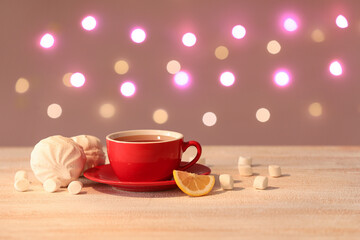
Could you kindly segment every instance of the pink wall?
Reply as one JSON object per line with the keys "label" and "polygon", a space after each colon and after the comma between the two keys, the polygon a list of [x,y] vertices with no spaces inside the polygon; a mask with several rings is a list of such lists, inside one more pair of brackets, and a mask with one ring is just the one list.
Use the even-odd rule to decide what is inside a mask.
{"label": "pink wall", "polygon": [[[1,133],[0,146],[23,145],[33,145],[41,139],[56,134],[67,136],[90,134],[98,137],[104,142],[107,133],[121,130],[145,128],[174,130],[184,133],[187,140],[194,139],[204,144],[221,145],[278,145],[308,144],[325,145],[357,145],[360,141],[360,80],[360,1],[355,0],[349,1],[267,1],[210,1],[145,1],[9,1],[0,1],[0,87]],[[182,69],[191,75],[189,87],[181,88],[175,86],[172,75],[166,69],[167,62],[174,59],[180,63]],[[69,72],[82,72],[86,78],[85,85],[79,88],[64,86],[63,75]],[[286,68],[290,73],[290,83],[285,87],[277,87],[273,81],[273,73],[280,68]],[[130,30],[139,25],[147,32],[147,39],[139,45],[130,40]],[[291,15],[298,20],[298,30],[287,33],[281,26],[284,15]],[[127,98],[119,92],[120,85],[127,80],[134,82],[137,90],[134,96]],[[47,50],[39,46],[40,37],[48,31],[55,36],[55,45]],[[225,71],[232,71],[235,76],[235,83],[229,87],[221,86],[218,76]],[[81,26],[81,21],[87,14],[97,18],[97,27],[92,31],[85,31]],[[185,47],[180,40],[185,32],[192,32],[198,37],[194,47]],[[329,65],[333,59],[339,60],[343,68],[343,74],[337,77],[330,74]],[[245,26],[247,31],[244,39],[234,39],[231,34],[232,27],[239,24]],[[153,112],[158,109],[165,109],[169,119],[161,125],[153,121]],[[114,63],[120,59],[128,61],[129,71],[122,75],[115,73]],[[115,108],[115,114],[109,118],[102,117],[98,110],[106,102]],[[62,114],[57,118],[50,118],[47,113],[48,106],[55,103],[61,106]],[[276,55],[268,53],[266,45],[272,40],[278,40],[282,50]],[[220,60],[215,57],[214,50],[221,45],[226,46],[230,53],[226,59]],[[217,122],[212,126],[203,125],[203,116],[208,111],[217,115]],[[270,111],[270,119],[266,122],[258,122],[256,112],[260,107]],[[30,85],[25,93],[16,92],[15,87],[19,78],[25,78]],[[336,26],[335,19],[340,13],[348,19],[349,27],[342,29]],[[312,116],[309,112],[309,105],[316,102],[323,108],[320,116]],[[325,39],[321,42],[315,42],[311,37],[314,29],[320,29]]]}

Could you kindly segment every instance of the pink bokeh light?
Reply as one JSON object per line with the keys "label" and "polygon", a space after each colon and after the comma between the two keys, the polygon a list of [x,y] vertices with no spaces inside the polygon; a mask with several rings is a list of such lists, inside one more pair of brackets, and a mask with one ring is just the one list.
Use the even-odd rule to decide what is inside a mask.
{"label": "pink bokeh light", "polygon": [[120,91],[123,96],[127,97],[131,97],[135,94],[136,90],[136,87],[134,83],[129,81],[127,81],[122,84],[121,83]]}
{"label": "pink bokeh light", "polygon": [[276,71],[274,75],[273,80],[276,85],[280,87],[285,87],[289,85],[290,81],[290,73],[286,70],[283,69],[281,70]]}
{"label": "pink bokeh light", "polygon": [[55,41],[55,39],[53,35],[49,33],[47,33],[43,35],[40,41],[40,46],[47,49],[50,48],[54,45]]}
{"label": "pink bokeh light", "polygon": [[232,32],[233,37],[237,39],[241,39],[245,37],[246,33],[246,30],[244,26],[241,25],[237,25],[233,27]]}
{"label": "pink bokeh light", "polygon": [[293,18],[289,17],[284,20],[283,25],[284,29],[289,32],[293,32],[297,30],[298,28],[298,24],[296,20]]}
{"label": "pink bokeh light", "polygon": [[94,30],[97,24],[97,23],[96,19],[92,16],[88,16],[84,18],[81,23],[84,30],[90,31]]}
{"label": "pink bokeh light", "polygon": [[177,72],[174,76],[174,83],[179,87],[187,87],[190,83],[190,79],[189,74],[183,71],[181,71]]}
{"label": "pink bokeh light", "polygon": [[346,18],[342,15],[338,15],[336,19],[336,25],[340,28],[347,28],[348,26],[348,22]]}
{"label": "pink bokeh light", "polygon": [[141,28],[137,28],[133,30],[132,30],[131,34],[131,38],[133,42],[137,43],[141,43],[145,41],[146,37],[146,31]]}
{"label": "pink bokeh light", "polygon": [[233,85],[235,81],[235,77],[233,73],[228,71],[227,72],[223,72],[220,76],[220,82],[223,86],[228,87],[232,86]]}
{"label": "pink bokeh light", "polygon": [[182,41],[185,46],[190,47],[194,46],[197,40],[196,36],[195,35],[195,34],[189,32],[189,33],[184,34],[182,38]]}
{"label": "pink bokeh light", "polygon": [[70,78],[70,81],[71,85],[78,88],[83,86],[84,85],[86,80],[84,75],[81,73],[77,72],[77,73],[72,74]]}
{"label": "pink bokeh light", "polygon": [[334,76],[339,76],[343,74],[343,69],[342,65],[339,61],[335,60],[330,63],[329,68],[330,73]]}

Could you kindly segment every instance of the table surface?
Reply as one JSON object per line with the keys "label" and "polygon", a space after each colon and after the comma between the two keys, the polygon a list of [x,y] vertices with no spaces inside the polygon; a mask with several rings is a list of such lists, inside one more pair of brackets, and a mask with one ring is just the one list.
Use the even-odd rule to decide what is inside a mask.
{"label": "table surface", "polygon": [[[279,239],[360,239],[360,147],[272,146],[203,146],[203,155],[216,178],[216,183],[212,192],[202,197],[189,197],[178,189],[156,192],[128,192],[115,189],[107,185],[93,182],[84,178],[79,179],[85,183],[80,195],[70,195],[65,188],[53,194],[43,191],[42,186],[35,178],[31,171],[29,161],[32,148],[15,148],[4,147],[0,148],[0,227],[0,239],[81,239],[120,239],[165,239]],[[272,164],[280,165],[284,175],[279,178],[269,178],[269,187],[265,190],[256,190],[251,186],[256,175],[268,176],[267,167]],[[15,171],[23,169],[28,171],[32,189],[26,192],[16,192],[13,187]],[[248,177],[239,176],[237,168],[237,160],[239,156],[252,156],[254,176]],[[231,174],[235,181],[233,190],[221,190],[218,179],[219,174]],[[183,155],[185,160],[193,154],[191,150]]]}

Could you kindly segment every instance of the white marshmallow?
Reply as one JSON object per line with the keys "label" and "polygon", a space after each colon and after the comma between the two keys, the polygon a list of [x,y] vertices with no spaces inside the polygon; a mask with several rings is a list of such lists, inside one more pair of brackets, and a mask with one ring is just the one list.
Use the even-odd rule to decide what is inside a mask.
{"label": "white marshmallow", "polygon": [[58,191],[60,188],[61,184],[60,180],[59,180],[55,178],[51,178],[44,181],[43,186],[44,190],[47,192],[52,193]]}
{"label": "white marshmallow", "polygon": [[250,165],[251,167],[252,163],[252,159],[251,157],[247,157],[239,156],[238,161],[238,165]]}
{"label": "white marshmallow", "polygon": [[238,168],[240,176],[251,176],[253,174],[252,169],[250,165],[238,165]]}
{"label": "white marshmallow", "polygon": [[230,190],[233,189],[233,179],[231,175],[227,174],[221,174],[219,177],[220,184],[222,189],[226,190]]}
{"label": "white marshmallow", "polygon": [[75,195],[81,192],[83,185],[83,183],[79,181],[72,181],[68,186],[67,188],[69,193]]}
{"label": "white marshmallow", "polygon": [[30,183],[28,179],[24,178],[19,178],[21,179],[17,179],[14,184],[14,187],[17,191],[22,192],[27,191],[29,189]]}
{"label": "white marshmallow", "polygon": [[269,165],[268,169],[269,173],[270,176],[273,177],[280,177],[282,175],[280,166],[276,165]]}
{"label": "white marshmallow", "polygon": [[268,184],[268,178],[265,176],[258,176],[254,179],[253,186],[256,190],[257,189],[263,190],[267,188]]}
{"label": "white marshmallow", "polygon": [[26,171],[24,170],[20,170],[15,173],[15,178],[14,176],[15,181],[19,180],[20,179],[24,179],[22,178],[27,179],[28,179],[28,176]]}

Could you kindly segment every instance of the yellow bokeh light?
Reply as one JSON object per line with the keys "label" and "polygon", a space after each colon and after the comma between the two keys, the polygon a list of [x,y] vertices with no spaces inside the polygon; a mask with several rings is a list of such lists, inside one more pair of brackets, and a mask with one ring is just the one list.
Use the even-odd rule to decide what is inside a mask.
{"label": "yellow bokeh light", "polygon": [[30,85],[28,80],[24,78],[19,78],[16,83],[15,86],[15,91],[18,93],[24,93],[28,91]]}
{"label": "yellow bokeh light", "polygon": [[168,72],[171,74],[175,74],[181,70],[181,66],[179,62],[175,60],[172,60],[167,63],[167,67],[166,67]]}
{"label": "yellow bokeh light", "polygon": [[268,42],[267,47],[268,52],[271,54],[278,54],[280,52],[281,48],[281,46],[279,42],[275,40],[271,40],[273,41]]}
{"label": "yellow bokeh light", "polygon": [[63,79],[62,77],[63,84],[67,87],[72,87],[72,85],[70,81],[70,80],[72,73],[69,72],[69,73],[64,74]]}
{"label": "yellow bokeh light", "polygon": [[311,116],[318,117],[322,115],[322,105],[320,103],[316,102],[315,102],[311,104],[310,104],[308,108],[309,113]]}
{"label": "yellow bokeh light", "polygon": [[116,110],[114,106],[115,105],[113,105],[109,103],[104,103],[106,104],[101,105],[99,111],[100,116],[104,118],[110,118],[114,116],[115,114],[115,110]]}
{"label": "yellow bokeh light", "polygon": [[313,41],[319,43],[324,41],[325,40],[325,36],[323,32],[324,31],[319,30],[321,29],[316,29],[311,33],[311,37]]}
{"label": "yellow bokeh light", "polygon": [[157,109],[153,114],[153,118],[154,122],[156,122],[158,124],[163,124],[167,122],[168,118],[168,114],[166,110],[162,109]]}
{"label": "yellow bokeh light", "polygon": [[220,46],[215,49],[215,54],[216,58],[220,59],[218,60],[223,60],[227,58],[229,53],[228,47],[227,49],[225,46]]}
{"label": "yellow bokeh light", "polygon": [[256,118],[258,121],[263,123],[268,121],[270,118],[270,113],[268,109],[264,108],[261,108],[257,110],[256,114]]}
{"label": "yellow bokeh light", "polygon": [[49,105],[47,109],[47,115],[51,118],[55,119],[60,117],[62,114],[62,109],[60,105],[59,104],[53,103],[54,104]]}
{"label": "yellow bokeh light", "polygon": [[123,60],[120,60],[115,63],[114,68],[115,72],[121,75],[123,75],[127,73],[129,69],[129,65],[127,61]]}

